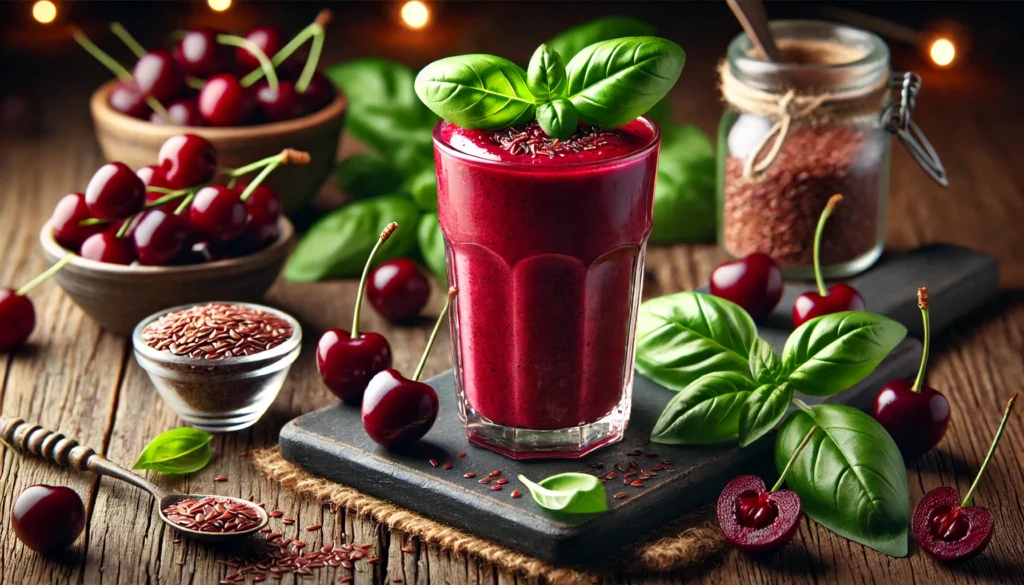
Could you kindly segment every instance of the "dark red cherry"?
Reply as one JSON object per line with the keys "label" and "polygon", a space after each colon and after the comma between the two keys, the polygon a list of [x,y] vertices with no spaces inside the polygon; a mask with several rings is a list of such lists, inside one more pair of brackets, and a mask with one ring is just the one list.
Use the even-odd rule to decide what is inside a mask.
{"label": "dark red cherry", "polygon": [[864,311],[866,306],[860,294],[852,286],[842,283],[830,287],[827,294],[823,296],[815,292],[807,292],[800,295],[794,303],[792,313],[794,328],[798,327],[807,321],[816,317],[847,311]]}
{"label": "dark red cherry", "polygon": [[183,189],[206,182],[213,178],[217,168],[217,157],[216,152],[212,144],[204,138],[193,134],[180,134],[168,138],[161,147],[158,156],[158,162],[165,175],[167,184],[174,189]]}
{"label": "dark red cherry", "polygon": [[227,242],[239,236],[245,228],[247,219],[246,207],[239,197],[239,192],[224,185],[210,185],[199,190],[193,199],[189,213],[189,222],[193,230],[202,238],[218,242]]}
{"label": "dark red cherry", "polygon": [[[259,26],[252,29],[245,35],[246,39],[252,42],[258,47],[271,59],[284,45],[282,31],[276,27],[270,26]],[[247,73],[260,67],[259,60],[244,48],[240,47],[236,49],[236,62],[239,68],[243,73]]]}
{"label": "dark red cherry", "polygon": [[140,264],[162,266],[172,264],[181,253],[189,236],[188,224],[183,218],[177,215],[167,213],[160,209],[154,209],[145,213],[134,229],[133,237],[136,254]]}
{"label": "dark red cherry", "polygon": [[[158,187],[166,189],[172,189],[162,168],[157,165],[147,165],[138,169],[136,173],[147,187],[146,198],[146,205],[166,196],[168,194],[161,192],[148,190],[149,187]],[[159,208],[168,213],[173,213],[182,202],[184,197],[180,197],[163,204]]]}
{"label": "dark red cherry", "polygon": [[318,342],[316,355],[318,370],[325,384],[332,393],[347,404],[359,405],[371,379],[380,372],[392,366],[392,355],[390,346],[386,339],[379,334],[370,332],[358,334],[354,339],[347,331],[340,329],[330,329],[323,334]]}
{"label": "dark red cherry", "polygon": [[801,499],[793,492],[786,489],[768,493],[762,478],[752,475],[744,475],[735,478],[726,485],[718,499],[717,512],[719,525],[726,539],[741,551],[753,554],[770,552],[780,548],[792,540],[797,530],[801,513]]}
{"label": "dark red cherry", "polygon": [[155,124],[167,124],[181,126],[203,126],[204,124],[198,109],[197,101],[193,98],[184,98],[172,102],[166,108],[170,117],[170,121],[165,121],[163,117],[156,112],[150,112],[150,121]]}
{"label": "dark red cherry", "polygon": [[280,80],[276,92],[265,81],[258,83],[256,91],[256,98],[264,118],[271,122],[292,119],[302,116],[305,112],[305,104],[302,97],[296,92],[293,81]]}
{"label": "dark red cherry", "polygon": [[932,449],[945,435],[950,417],[950,406],[943,394],[927,386],[923,386],[916,393],[912,388],[914,380],[900,379],[887,383],[877,395],[873,405],[872,416],[889,432],[905,458],[911,459]]}
{"label": "dark red cherry", "polygon": [[362,403],[362,420],[367,434],[376,442],[385,447],[396,447],[410,444],[423,437],[431,428],[437,417],[439,405],[437,394],[432,387],[424,383],[407,379],[394,369],[387,369],[374,376],[367,387]]}
{"label": "dark red cherry", "polygon": [[20,345],[27,340],[34,328],[36,320],[34,308],[32,303],[27,296],[16,294],[16,290],[0,287],[0,352],[7,352]]}
{"label": "dark red cherry", "polygon": [[783,291],[783,276],[781,270],[771,257],[764,253],[756,252],[742,258],[721,264],[710,274],[710,290],[713,295],[730,301],[740,306],[748,312],[753,319],[760,319],[770,314],[781,298]]}
{"label": "dark red cherry", "polygon": [[195,77],[206,78],[227,71],[232,67],[234,55],[234,48],[218,43],[215,38],[221,31],[206,28],[198,28],[187,31],[179,41],[175,47],[173,55],[184,73]]}
{"label": "dark red cherry", "polygon": [[911,522],[912,531],[919,546],[929,554],[940,561],[964,561],[980,553],[989,543],[994,532],[994,523],[990,511],[983,507],[973,506],[961,507],[961,500],[956,489],[948,487],[940,487],[927,493],[915,508]]}
{"label": "dark red cherry", "polygon": [[242,124],[250,118],[255,110],[256,104],[252,90],[248,88],[242,87],[237,77],[231,74],[220,74],[208,79],[200,93],[198,99],[199,112],[205,122],[212,126],[237,126]]}
{"label": "dark red cherry", "polygon": [[[281,211],[279,200],[272,188],[262,184],[257,186],[244,202],[247,214],[246,226],[242,233],[233,244],[238,244],[240,253],[247,254],[265,247],[277,239],[279,235],[278,222]],[[248,185],[240,184],[235,189],[241,194]]]}
{"label": "dark red cherry", "polygon": [[91,178],[84,195],[89,212],[95,217],[103,219],[121,219],[138,212],[143,206],[145,199],[145,187],[137,175],[122,162],[112,162],[101,166]]}
{"label": "dark red cherry", "polygon": [[117,238],[115,231],[106,231],[89,237],[81,246],[80,257],[95,261],[114,264],[128,265],[136,260],[134,245],[131,238],[126,237]]}
{"label": "dark red cherry", "polygon": [[145,100],[145,96],[134,83],[129,83],[119,82],[110,93],[109,100],[110,106],[115,110],[121,113],[137,118],[144,118],[149,114],[150,110]]}
{"label": "dark red cherry", "polygon": [[405,321],[418,315],[426,304],[430,294],[430,283],[414,261],[406,258],[400,258],[385,262],[374,268],[369,277],[366,294],[371,305],[384,317],[393,322]]}
{"label": "dark red cherry", "polygon": [[89,211],[83,193],[73,193],[64,196],[57,204],[51,217],[50,224],[54,231],[54,237],[64,247],[71,250],[77,251],[81,245],[89,236],[106,230],[108,226],[101,224],[82,226],[81,222],[92,217]]}
{"label": "dark red cherry", "polygon": [[322,109],[334,99],[335,93],[334,87],[328,79],[320,73],[316,72],[311,79],[311,81],[305,92],[301,93],[305,113],[311,113]]}
{"label": "dark red cherry", "polygon": [[138,60],[133,70],[133,78],[138,88],[144,96],[150,96],[161,102],[169,101],[178,95],[184,88],[184,75],[172,57],[170,51],[159,49],[146,52]]}
{"label": "dark red cherry", "polygon": [[225,259],[231,257],[228,250],[223,245],[206,241],[194,241],[187,243],[183,252],[176,260],[176,264],[188,265],[189,264],[199,264],[213,262]]}
{"label": "dark red cherry", "polygon": [[84,504],[78,494],[69,488],[61,486],[33,485],[24,489],[15,501],[11,515],[11,520],[16,536],[29,548],[41,553],[53,553],[67,548],[80,536],[84,529],[86,520]]}

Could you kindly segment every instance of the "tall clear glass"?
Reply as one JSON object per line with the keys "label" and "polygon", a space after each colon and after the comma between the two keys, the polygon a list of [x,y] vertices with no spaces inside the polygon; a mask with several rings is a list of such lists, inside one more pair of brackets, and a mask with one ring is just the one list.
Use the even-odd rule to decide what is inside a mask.
{"label": "tall clear glass", "polygon": [[459,410],[470,442],[515,458],[578,457],[622,438],[630,415],[637,310],[640,299],[646,243],[652,227],[653,190],[661,132],[653,122],[640,118],[649,141],[628,154],[605,159],[565,163],[556,157],[540,164],[491,160],[461,151],[445,140],[443,120],[434,130],[440,224],[445,237],[449,282],[460,289],[450,316]]}

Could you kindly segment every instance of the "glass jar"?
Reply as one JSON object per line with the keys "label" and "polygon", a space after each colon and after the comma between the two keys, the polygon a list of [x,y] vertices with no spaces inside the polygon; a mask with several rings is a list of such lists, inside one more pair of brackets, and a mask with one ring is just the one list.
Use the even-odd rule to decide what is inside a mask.
{"label": "glass jar", "polygon": [[912,73],[891,73],[888,48],[876,34],[843,25],[818,21],[775,21],[770,24],[784,61],[777,63],[756,58],[753,45],[745,33],[735,37],[719,70],[726,107],[719,129],[718,148],[719,244],[731,255],[737,257],[760,251],[773,257],[789,278],[813,277],[812,251],[815,228],[830,196],[839,193],[844,199],[828,221],[821,242],[821,267],[825,278],[844,278],[869,268],[881,254],[884,244],[892,135],[896,134],[933,178],[945,187],[946,177],[937,156],[910,117],[921,79]]}

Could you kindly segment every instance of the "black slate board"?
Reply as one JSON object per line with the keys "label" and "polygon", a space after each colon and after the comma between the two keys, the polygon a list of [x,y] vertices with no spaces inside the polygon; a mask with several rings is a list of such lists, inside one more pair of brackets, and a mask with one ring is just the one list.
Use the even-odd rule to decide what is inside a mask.
{"label": "black slate board", "polygon": [[[363,432],[358,409],[338,404],[298,417],[281,430],[280,443],[283,456],[311,472],[386,499],[430,517],[542,559],[561,564],[585,563],[714,497],[727,480],[738,474],[756,472],[773,477],[772,441],[768,438],[742,451],[733,445],[690,447],[644,444],[656,419],[672,394],[639,374],[635,379],[631,423],[624,440],[578,460],[516,461],[467,443],[455,402],[453,378],[450,370],[428,381],[438,390],[441,406],[439,418],[424,440],[405,451],[388,451],[373,443]],[[931,289],[933,331],[937,332],[993,297],[998,287],[998,272],[995,260],[975,252],[937,244],[888,259],[872,270],[849,281],[863,294],[869,309],[888,315],[907,325],[912,335],[921,328],[913,292],[924,284]],[[675,473],[661,472],[642,488],[624,487],[618,478],[607,482],[609,513],[583,516],[550,514],[537,506],[515,478],[521,473],[535,480],[565,471],[583,471],[596,462],[605,464],[604,474],[620,461],[634,458],[641,468],[648,468],[667,458],[674,462]],[[866,381],[828,400],[867,408],[879,386],[890,379],[913,376],[920,358],[920,342],[908,337]],[[775,313],[758,326],[760,334],[780,351],[791,328],[789,313],[793,299],[810,285],[789,286]],[[497,469],[511,481],[500,491],[493,491],[476,480]],[[656,458],[626,456],[637,448],[658,454]],[[611,497],[617,491],[628,491],[630,497],[616,500]],[[520,500],[509,497],[516,487],[524,493]],[[477,473],[477,479],[462,478],[468,470]],[[435,468],[428,463],[432,457],[442,464]],[[450,471],[441,467],[448,461],[455,465]],[[822,399],[802,396],[810,404]],[[458,459],[461,450],[469,455]]]}

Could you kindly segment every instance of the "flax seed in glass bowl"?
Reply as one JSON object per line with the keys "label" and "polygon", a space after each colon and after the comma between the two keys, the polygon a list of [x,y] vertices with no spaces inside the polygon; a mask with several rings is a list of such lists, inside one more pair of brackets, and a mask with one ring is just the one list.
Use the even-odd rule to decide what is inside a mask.
{"label": "flax seed in glass bowl", "polygon": [[210,302],[184,305],[163,310],[144,319],[136,326],[132,338],[136,360],[146,371],[162,397],[185,423],[208,432],[231,432],[251,426],[265,413],[283,385],[290,367],[301,350],[301,327],[297,320],[284,312],[262,305],[234,302]]}

